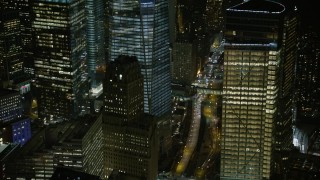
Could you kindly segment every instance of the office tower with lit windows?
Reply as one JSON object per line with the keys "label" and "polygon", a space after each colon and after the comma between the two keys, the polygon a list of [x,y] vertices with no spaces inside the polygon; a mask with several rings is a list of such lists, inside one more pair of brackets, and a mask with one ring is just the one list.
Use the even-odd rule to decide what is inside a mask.
{"label": "office tower with lit windows", "polygon": [[35,18],[32,26],[35,36],[35,70],[39,118],[43,120],[47,123],[58,120],[67,120],[77,116],[84,110],[85,106],[84,100],[88,93],[88,82],[86,60],[86,28],[85,5],[85,0],[36,0],[33,4],[33,10]]}
{"label": "office tower with lit windows", "polygon": [[29,75],[30,77],[34,77],[34,66],[33,51],[34,43],[32,33],[32,15],[31,17],[32,11],[32,7],[31,7],[33,0],[19,0],[21,1],[17,1],[17,5],[19,12],[21,28],[21,34],[23,53],[24,69],[24,73]]}
{"label": "office tower with lit windows", "polygon": [[153,117],[144,113],[143,108],[144,96],[143,91],[144,87],[143,83],[144,81],[137,58],[129,56],[119,56],[115,61],[111,61],[107,68],[106,79],[104,83],[104,97],[105,107],[103,121],[104,147],[105,175],[107,178],[114,172],[119,172],[134,176],[141,178],[152,179],[156,179],[158,167],[158,150],[155,121]]}
{"label": "office tower with lit windows", "polygon": [[32,0],[18,0],[20,1],[12,0],[2,0],[0,3],[0,7],[3,9],[17,11],[19,17],[20,25],[19,32],[20,30],[20,38],[22,50],[21,51],[22,54],[21,59],[23,62],[23,72],[32,76],[34,75],[33,61],[32,57],[33,53],[32,51],[33,46],[32,41],[32,37],[31,24],[32,26],[31,11],[32,11],[31,6]]}
{"label": "office tower with lit windows", "polygon": [[227,9],[226,16],[226,20],[224,64],[223,101],[222,124],[221,163],[221,179],[269,179],[272,171],[273,159],[273,152],[284,147],[287,142],[279,143],[277,142],[287,139],[275,133],[279,132],[287,133],[291,127],[287,123],[291,124],[289,119],[292,112],[282,112],[292,106],[291,98],[288,92],[291,92],[293,75],[293,65],[295,61],[293,44],[295,36],[293,33],[296,22],[294,16],[290,16],[289,9],[282,4],[270,1],[251,0],[234,6]]}
{"label": "office tower with lit windows", "polygon": [[170,44],[172,44],[173,43],[175,39],[176,23],[176,14],[177,0],[170,0],[172,1],[168,1],[169,13],[169,34]]}
{"label": "office tower with lit windows", "polygon": [[109,61],[112,61],[120,55],[125,55],[136,56],[141,66],[141,71],[144,78],[144,112],[157,116],[161,116],[170,112],[171,108],[170,66],[169,51],[169,40],[168,17],[168,0],[139,0],[141,1],[131,0],[126,1],[118,0],[112,0],[108,2],[108,17],[107,21],[109,22],[108,43],[109,48],[108,57]]}
{"label": "office tower with lit windows", "polygon": [[4,82],[4,81],[11,82],[9,81],[15,82],[20,79],[23,75],[23,60],[21,36],[20,23],[19,13],[17,10],[4,6],[0,7],[0,80]]}
{"label": "office tower with lit windows", "polygon": [[297,55],[298,33],[298,20],[297,11],[296,7],[290,6],[290,4],[286,4],[286,12],[282,23],[283,27],[282,33],[281,60],[279,65],[281,70],[280,71],[280,75],[279,102],[278,111],[279,113],[275,125],[275,141],[274,150],[279,151],[285,150],[289,150],[292,146],[293,132],[292,125],[293,119],[294,113],[293,115],[294,91],[294,83],[296,76],[295,66],[296,66],[298,54]]}
{"label": "office tower with lit windows", "polygon": [[105,16],[104,11],[105,9],[103,0],[86,0],[87,27],[87,55],[88,69],[89,77],[91,81],[91,87],[94,92],[100,84],[102,87],[102,82],[97,78],[96,74],[98,69],[105,65],[105,50],[104,43],[105,39],[104,35],[105,33],[104,24]]}
{"label": "office tower with lit windows", "polygon": [[102,114],[100,113],[95,115],[86,115],[83,117],[81,117],[74,122],[66,134],[60,136],[59,142],[52,146],[53,162],[53,167],[59,166],[68,167],[72,169],[98,176],[103,177],[103,146],[102,121]]}

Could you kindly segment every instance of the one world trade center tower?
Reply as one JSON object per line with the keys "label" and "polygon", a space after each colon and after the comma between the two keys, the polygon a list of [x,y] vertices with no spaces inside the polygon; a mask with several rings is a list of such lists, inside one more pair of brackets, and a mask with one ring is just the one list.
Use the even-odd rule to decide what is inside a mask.
{"label": "one world trade center tower", "polygon": [[139,62],[142,73],[144,77],[144,112],[152,115],[161,116],[169,112],[171,105],[170,70],[169,47],[168,7],[168,0],[110,0],[108,3],[108,42],[109,49],[108,55],[109,61],[113,61],[120,55],[136,56]]}

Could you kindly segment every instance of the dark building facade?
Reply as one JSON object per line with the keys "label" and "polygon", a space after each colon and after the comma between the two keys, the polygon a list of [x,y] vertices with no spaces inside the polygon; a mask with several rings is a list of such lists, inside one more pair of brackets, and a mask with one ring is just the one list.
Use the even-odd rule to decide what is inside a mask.
{"label": "dark building facade", "polygon": [[6,171],[5,173],[6,168],[6,164],[10,162],[12,159],[12,155],[13,157],[15,153],[14,153],[17,148],[18,150],[19,145],[17,144],[5,144],[1,143],[0,146],[0,179],[6,179]]}
{"label": "dark building facade", "polygon": [[99,180],[102,179],[98,176],[96,176],[91,174],[85,173],[81,171],[77,171],[70,168],[62,167],[57,167],[54,172],[54,173],[50,179],[52,180],[69,179],[86,179],[95,180]]}
{"label": "dark building facade", "polygon": [[173,43],[172,54],[171,70],[172,76],[172,82],[180,84],[189,85],[191,85],[194,81],[196,79],[197,71],[196,50],[195,43],[191,42],[187,40],[175,40],[177,41]]}
{"label": "dark building facade", "polygon": [[33,58],[33,54],[32,27],[31,29],[32,22],[32,18],[31,16],[32,12],[31,3],[32,5],[32,0],[21,0],[17,1],[13,0],[4,0],[0,2],[0,8],[1,6],[3,12],[5,12],[4,9],[17,12],[19,17],[19,23],[20,21],[19,28],[20,34],[19,36],[20,40],[21,52],[22,54],[20,58],[23,63],[23,72],[26,74],[30,75],[31,77],[34,75]]}
{"label": "dark building facade", "polygon": [[305,122],[312,121],[316,121],[319,116],[319,94],[320,88],[319,84],[320,76],[320,40],[320,34],[316,32],[310,28],[306,28],[301,34],[299,45],[297,68],[296,86],[295,87],[296,91],[297,111],[297,121]]}
{"label": "dark building facade", "polygon": [[80,114],[85,107],[84,99],[88,94],[88,82],[86,60],[85,49],[86,51],[86,29],[85,6],[85,0],[72,0],[68,1],[58,0],[38,0],[33,3],[33,10],[35,18],[32,26],[35,36],[35,70],[39,118],[43,120],[46,124],[53,121],[70,119]]}
{"label": "dark building facade", "polygon": [[294,86],[296,75],[295,68],[298,56],[298,46],[297,48],[298,40],[298,27],[299,21],[296,8],[289,5],[290,4],[286,4],[286,10],[284,18],[282,24],[283,22],[283,32],[281,52],[280,73],[280,79],[279,106],[279,114],[277,118],[275,129],[275,138],[276,140],[274,149],[277,151],[288,150],[292,147],[293,141],[293,134],[292,125],[294,114],[293,115],[294,92]]}
{"label": "dark building facade", "polygon": [[32,30],[32,23],[33,19],[32,14],[32,4],[33,0],[20,0],[22,1],[17,1],[17,7],[19,11],[21,32],[22,45],[23,51],[24,73],[29,75],[30,79],[34,77],[34,60],[33,56],[34,54],[33,50],[34,44]]}
{"label": "dark building facade", "polygon": [[120,56],[114,61],[110,62],[107,69],[104,92],[105,98],[105,108],[103,122],[103,128],[105,152],[104,151],[105,165],[105,175],[107,178],[114,172],[120,172],[142,178],[151,179],[155,179],[157,174],[158,154],[158,147],[156,139],[156,129],[154,119],[152,116],[144,114],[143,109],[143,78],[138,61],[136,57],[124,56]]}
{"label": "dark building facade", "polygon": [[125,117],[124,121],[131,121],[141,117],[143,113],[143,90],[140,89],[143,88],[143,77],[140,72],[140,67],[137,61],[136,57],[119,56],[114,62],[110,62],[107,73],[106,78],[107,80],[104,84],[105,97],[104,100],[105,108],[105,112],[109,112],[114,115]]}

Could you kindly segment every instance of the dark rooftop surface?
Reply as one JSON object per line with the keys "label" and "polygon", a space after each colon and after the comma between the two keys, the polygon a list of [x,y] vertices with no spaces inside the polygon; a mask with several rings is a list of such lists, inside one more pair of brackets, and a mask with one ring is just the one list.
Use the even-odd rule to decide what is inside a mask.
{"label": "dark rooftop surface", "polygon": [[51,180],[64,180],[62,179],[68,180],[66,179],[75,180],[81,179],[86,180],[100,180],[100,177],[76,170],[70,169],[72,168],[64,167],[57,167],[54,172],[54,173],[51,178]]}
{"label": "dark rooftop surface", "polygon": [[173,112],[175,113],[173,114],[184,115],[185,110],[183,109],[177,109]]}
{"label": "dark rooftop surface", "polygon": [[7,89],[0,88],[0,97],[5,96],[10,94],[19,93],[18,91]]}
{"label": "dark rooftop surface", "polygon": [[279,3],[266,0],[251,0],[246,2],[245,2],[229,8],[229,10],[235,10],[252,11],[268,12],[275,13],[279,13],[285,10],[285,6]]}

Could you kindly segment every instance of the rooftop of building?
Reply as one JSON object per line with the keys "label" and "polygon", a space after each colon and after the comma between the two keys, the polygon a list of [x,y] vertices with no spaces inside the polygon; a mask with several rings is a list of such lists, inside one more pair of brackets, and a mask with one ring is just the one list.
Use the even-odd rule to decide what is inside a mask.
{"label": "rooftop of building", "polygon": [[9,146],[7,144],[0,144],[0,153],[1,153]]}
{"label": "rooftop of building", "polygon": [[[1,122],[0,125],[1,123],[1,127],[10,127],[19,123],[23,122],[30,123],[30,117],[23,115],[20,116],[22,117],[16,117],[15,119],[5,122]],[[0,132],[1,134],[1,129]]]}
{"label": "rooftop of building", "polygon": [[97,120],[100,116],[94,116],[96,115],[92,116],[89,115],[85,116],[81,119],[77,125],[75,132],[72,134],[72,138],[78,139],[82,139],[86,134],[88,131]]}
{"label": "rooftop of building", "polygon": [[113,170],[109,178],[109,180],[145,180],[148,178],[144,177],[141,177],[133,175],[127,173],[123,173],[116,170]]}
{"label": "rooftop of building", "polygon": [[76,121],[66,121],[68,122],[64,122],[50,125],[51,126],[48,126],[46,131],[47,131],[46,143],[50,146],[54,145],[67,137],[72,132],[75,125]]}
{"label": "rooftop of building", "polygon": [[13,150],[19,146],[18,144],[0,144],[0,161],[1,161],[6,158],[8,154],[9,155]]}
{"label": "rooftop of building", "polygon": [[231,11],[242,11],[246,12],[263,13],[280,13],[284,11],[285,10],[285,6],[282,4],[277,2],[266,0],[249,0],[229,8],[228,10]]}
{"label": "rooftop of building", "polygon": [[175,115],[184,115],[185,111],[184,109],[177,108],[174,112]]}
{"label": "rooftop of building", "polygon": [[74,141],[75,140],[82,140],[94,123],[100,118],[99,114],[95,115],[86,115],[77,119],[73,121],[63,122],[59,124],[51,125],[49,129],[49,131],[50,138],[46,141],[50,140],[50,145],[57,145],[61,143]]}
{"label": "rooftop of building", "polygon": [[127,121],[123,121],[123,117],[114,115],[115,114],[109,114],[107,113],[105,114],[107,118],[106,119],[108,120],[104,120],[104,123],[111,125],[119,126],[136,129],[145,130],[149,130],[150,126],[154,125],[155,121],[155,119],[152,115],[145,113],[139,118],[128,122]]}
{"label": "rooftop of building", "polygon": [[140,69],[140,65],[139,65],[137,57],[133,56],[121,55],[119,55],[115,60],[110,62],[107,67],[106,72],[106,76],[107,82],[109,82],[108,80],[112,79],[112,82],[118,82],[125,83],[130,82],[137,79],[138,78],[142,78],[142,75]]}
{"label": "rooftop of building", "polygon": [[6,89],[0,88],[0,97],[2,97],[12,94],[19,94],[19,92],[15,90]]}
{"label": "rooftop of building", "polygon": [[[296,151],[296,152],[291,153],[291,156],[289,157],[288,172],[288,176],[292,178],[289,179],[303,179],[300,177],[306,177],[306,175],[310,174],[317,175],[313,177],[319,177],[320,175],[320,170],[319,172],[320,166],[320,157],[309,154],[303,154]],[[316,178],[314,179],[319,179],[317,178]]]}

